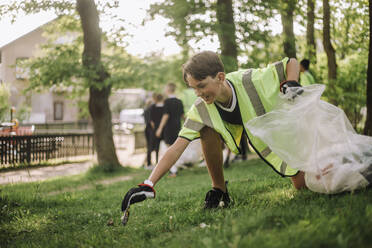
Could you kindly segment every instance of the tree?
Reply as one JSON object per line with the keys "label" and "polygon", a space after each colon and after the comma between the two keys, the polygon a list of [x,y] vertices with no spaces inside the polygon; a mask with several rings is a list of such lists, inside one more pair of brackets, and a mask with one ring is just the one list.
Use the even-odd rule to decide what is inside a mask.
{"label": "tree", "polygon": [[111,91],[111,85],[105,85],[105,80],[109,78],[109,75],[101,63],[101,31],[99,27],[99,15],[94,0],[77,0],[77,9],[80,16],[84,37],[84,50],[82,56],[82,60],[83,66],[88,73],[86,75],[86,80],[92,84],[89,88],[89,109],[93,122],[95,143],[97,154],[98,163],[102,166],[112,169],[120,166],[116,153],[113,138],[111,116],[108,99]]}
{"label": "tree", "polygon": [[[111,170],[121,165],[117,158],[113,140],[111,117],[108,100],[112,85],[111,86],[110,76],[102,64],[101,57],[101,31],[99,27],[99,16],[94,0],[77,0],[76,5],[69,1],[39,1],[33,0],[21,2],[15,1],[7,5],[0,5],[0,14],[12,14],[15,19],[18,11],[23,11],[27,14],[36,13],[42,10],[55,10],[56,13],[61,15],[68,14],[72,15],[75,9],[78,10],[84,35],[83,39],[84,45],[84,50],[82,54],[82,63],[77,57],[78,45],[55,45],[54,56],[45,59],[51,62],[49,63],[37,61],[33,68],[34,81],[39,81],[39,84],[50,85],[63,86],[75,83],[81,83],[80,88],[88,87],[89,91],[89,109],[93,121],[95,141],[98,161],[99,165]],[[84,82],[79,81],[79,77],[84,78]],[[113,7],[108,2],[105,6]],[[76,82],[71,79],[77,76]]]}
{"label": "tree", "polygon": [[[330,28],[330,9],[329,0],[323,0],[323,44],[325,51],[327,55],[328,73],[328,84],[331,91],[334,95],[336,93],[335,88],[336,88],[335,84],[337,79],[337,67],[335,50],[332,45],[331,41]],[[333,97],[330,93],[330,97],[329,99],[333,104],[337,105],[337,101],[335,97]]]}
{"label": "tree", "polygon": [[[237,1],[178,0],[165,0],[160,3],[152,4],[149,10],[149,14],[153,19],[157,14],[169,19],[169,25],[172,29],[167,35],[173,36],[181,47],[190,50],[184,54],[198,47],[199,41],[208,39],[213,42],[217,35],[220,45],[221,56],[224,61],[225,54],[235,57],[234,42],[236,45],[236,54],[247,58],[241,64],[245,67],[253,67],[265,64],[282,56],[282,52],[278,53],[266,48],[270,46],[273,40],[277,40],[277,38],[271,39],[270,34],[269,25],[273,12],[276,1],[247,0]],[[235,29],[235,36],[225,37],[233,34],[233,29]],[[226,9],[218,8],[218,6],[226,6]],[[233,61],[233,69],[238,63]],[[221,25],[229,25],[224,28],[221,29]],[[232,44],[232,47],[226,47],[226,44]],[[250,57],[251,51],[255,56]],[[228,71],[232,70],[227,68]]]}
{"label": "tree", "polygon": [[369,36],[369,49],[368,62],[367,77],[366,98],[367,98],[366,102],[367,110],[367,117],[364,128],[364,134],[367,135],[372,136],[372,0],[369,0],[369,31],[370,29]]}
{"label": "tree", "polygon": [[315,14],[314,15],[315,4],[314,0],[307,0],[307,17],[306,36],[307,44],[306,48],[306,52],[305,54],[308,59],[314,64],[316,64],[316,47],[314,34],[314,30]]}
{"label": "tree", "polygon": [[217,32],[219,39],[221,50],[221,59],[225,66],[225,71],[228,72],[236,71],[238,68],[237,52],[236,35],[236,30],[234,20],[233,18],[234,14],[233,9],[232,0],[218,0],[216,8],[217,24],[218,24],[217,28]]}
{"label": "tree", "polygon": [[283,6],[281,6],[280,11],[282,24],[283,28],[284,42],[283,41],[284,52],[286,56],[292,58],[296,58],[296,49],[295,38],[293,28],[293,15],[297,0],[283,0],[282,2]]}

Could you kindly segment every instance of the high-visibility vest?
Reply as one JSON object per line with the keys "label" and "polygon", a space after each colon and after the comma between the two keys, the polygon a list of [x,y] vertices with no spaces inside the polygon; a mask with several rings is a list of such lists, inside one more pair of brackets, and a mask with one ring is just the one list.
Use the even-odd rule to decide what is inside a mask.
{"label": "high-visibility vest", "polygon": [[226,77],[234,86],[241,114],[242,120],[244,125],[233,125],[223,121],[214,103],[210,104],[206,104],[201,98],[198,98],[187,114],[187,118],[178,136],[191,140],[201,137],[199,131],[205,126],[210,127],[220,134],[226,144],[232,152],[239,153],[239,149],[240,139],[244,130],[252,146],[259,156],[278,173],[283,176],[294,176],[298,171],[291,168],[275,154],[271,150],[264,142],[250,133],[245,124],[250,120],[272,110],[275,105],[277,97],[279,93],[280,82],[284,81],[286,77],[285,74],[288,57],[281,61],[268,65],[266,68],[242,70],[227,74]]}
{"label": "high-visibility vest", "polygon": [[300,82],[301,86],[308,86],[315,83],[314,77],[312,75],[309,71],[305,71],[301,73],[300,74]]}

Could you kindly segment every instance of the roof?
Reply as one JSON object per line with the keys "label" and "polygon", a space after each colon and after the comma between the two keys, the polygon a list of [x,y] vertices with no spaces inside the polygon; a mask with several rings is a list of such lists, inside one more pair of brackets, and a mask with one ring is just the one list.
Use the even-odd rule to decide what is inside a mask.
{"label": "roof", "polygon": [[30,35],[30,34],[35,32],[39,30],[40,29],[44,28],[44,27],[52,22],[54,22],[58,17],[55,18],[38,27],[25,34],[20,36],[21,37],[16,38],[13,40],[9,42],[1,47],[0,46],[0,50],[1,50],[15,42],[21,39],[26,36]]}

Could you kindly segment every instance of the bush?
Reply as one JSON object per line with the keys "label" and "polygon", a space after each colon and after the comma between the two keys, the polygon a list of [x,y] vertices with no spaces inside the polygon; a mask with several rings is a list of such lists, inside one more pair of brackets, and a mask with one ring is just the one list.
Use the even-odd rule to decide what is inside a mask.
{"label": "bush", "polygon": [[2,122],[8,120],[9,118],[10,105],[9,103],[10,91],[7,85],[3,83],[1,83],[0,86],[0,122]]}
{"label": "bush", "polygon": [[[338,77],[334,89],[327,87],[323,96],[324,100],[329,101],[329,99],[335,99],[339,107],[344,110],[348,118],[354,127],[358,132],[362,132],[363,125],[362,121],[363,117],[361,110],[366,104],[366,86],[367,64],[368,61],[367,54],[353,54],[338,62]],[[318,57],[318,61],[315,72],[315,79],[317,83],[329,85],[328,78],[328,74],[327,58],[325,54],[320,54]]]}

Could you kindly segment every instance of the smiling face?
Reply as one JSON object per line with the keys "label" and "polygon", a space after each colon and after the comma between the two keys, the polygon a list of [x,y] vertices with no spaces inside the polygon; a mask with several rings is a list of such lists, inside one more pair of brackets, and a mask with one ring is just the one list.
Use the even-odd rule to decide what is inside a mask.
{"label": "smiling face", "polygon": [[210,104],[217,100],[220,100],[221,98],[223,87],[223,83],[225,79],[225,75],[223,72],[219,72],[214,78],[208,75],[205,79],[201,80],[197,80],[188,74],[187,73],[186,79],[189,86],[194,89],[195,94],[199,97],[200,97],[208,104]]}

